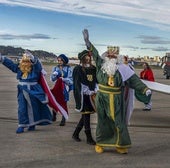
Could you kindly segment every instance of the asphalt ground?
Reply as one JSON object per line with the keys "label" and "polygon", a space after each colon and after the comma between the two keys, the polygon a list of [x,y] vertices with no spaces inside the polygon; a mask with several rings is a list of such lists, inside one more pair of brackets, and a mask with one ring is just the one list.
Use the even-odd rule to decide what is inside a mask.
{"label": "asphalt ground", "polygon": [[[59,126],[61,115],[58,115],[57,121],[47,126],[37,126],[35,132],[30,132],[26,131],[22,134],[16,134],[15,132],[18,124],[17,115],[17,88],[16,90],[17,82],[15,74],[10,71],[0,64],[0,168],[39,168],[37,167],[46,168],[126,168],[169,168],[170,162],[170,95],[154,92],[152,98],[153,106],[152,111],[146,112],[142,111],[143,105],[142,103],[135,100],[135,108],[131,120],[131,125],[128,127],[132,142],[132,146],[129,150],[129,153],[121,155],[116,152],[114,148],[105,148],[104,153],[100,154],[96,153],[93,146],[86,144],[86,138],[83,130],[80,134],[81,142],[75,142],[72,138],[72,134],[81,115],[74,111],[74,101],[72,91],[70,95],[70,100],[68,104],[69,110],[69,119],[64,127]],[[156,81],[166,84],[170,84],[170,80],[167,80],[162,74],[162,70],[153,70],[154,72]],[[93,137],[95,138],[96,119],[97,115],[95,114],[91,116],[91,124]],[[47,80],[50,87],[53,85],[49,80],[50,73],[52,68],[51,66],[45,66],[47,73]],[[135,72],[139,74],[140,69]]]}

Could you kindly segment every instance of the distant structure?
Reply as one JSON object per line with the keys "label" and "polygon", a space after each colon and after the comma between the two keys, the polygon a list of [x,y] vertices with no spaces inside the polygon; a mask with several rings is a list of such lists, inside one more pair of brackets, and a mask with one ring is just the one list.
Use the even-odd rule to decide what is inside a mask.
{"label": "distant structure", "polygon": [[[145,62],[146,62],[150,65],[154,65],[159,66],[159,65],[161,61],[161,57],[159,56],[150,57],[148,56],[143,56],[145,57],[141,57],[133,58],[133,60],[135,65],[141,65]],[[130,59],[132,59],[131,57]]]}

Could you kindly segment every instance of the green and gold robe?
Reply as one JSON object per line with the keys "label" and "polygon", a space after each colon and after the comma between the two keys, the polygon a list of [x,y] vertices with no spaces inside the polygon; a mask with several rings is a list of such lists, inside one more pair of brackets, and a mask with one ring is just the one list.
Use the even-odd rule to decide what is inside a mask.
{"label": "green and gold robe", "polygon": [[145,93],[148,88],[147,87],[139,78],[129,66],[122,64],[118,65],[117,64],[118,68],[113,77],[113,81],[112,82],[113,86],[108,86],[109,76],[105,73],[103,72],[101,68],[104,60],[99,56],[98,52],[92,44],[90,50],[92,53],[93,58],[96,64],[96,69],[97,73],[96,73],[98,84],[99,82],[99,91],[97,92],[96,99],[96,110],[98,115],[96,133],[96,141],[97,145],[105,147],[105,146],[126,148],[131,146],[131,142],[126,122],[125,100],[124,96],[125,86],[127,86],[136,90],[141,93],[142,96],[146,98]]}

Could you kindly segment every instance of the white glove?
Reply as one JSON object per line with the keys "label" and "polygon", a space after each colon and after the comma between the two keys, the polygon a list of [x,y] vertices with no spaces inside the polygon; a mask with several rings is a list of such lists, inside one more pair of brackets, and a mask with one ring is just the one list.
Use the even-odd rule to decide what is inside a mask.
{"label": "white glove", "polygon": [[84,29],[82,33],[83,33],[84,40],[86,44],[87,48],[91,48],[90,47],[89,34],[87,29]]}
{"label": "white glove", "polygon": [[87,29],[84,29],[82,33],[83,33],[84,39],[85,41],[89,41],[89,34]]}
{"label": "white glove", "polygon": [[153,92],[149,89],[148,89],[145,94],[147,95],[145,96],[148,96]]}
{"label": "white glove", "polygon": [[56,76],[58,75],[58,72],[54,71],[52,74]]}
{"label": "white glove", "polygon": [[95,92],[94,91],[90,91],[89,94],[89,95],[93,95]]}

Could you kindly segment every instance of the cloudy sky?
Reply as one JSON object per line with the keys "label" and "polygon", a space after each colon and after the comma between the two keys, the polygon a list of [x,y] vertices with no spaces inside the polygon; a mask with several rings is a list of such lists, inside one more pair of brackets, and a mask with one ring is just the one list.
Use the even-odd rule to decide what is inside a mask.
{"label": "cloudy sky", "polygon": [[0,45],[19,47],[32,50],[44,50],[58,55],[59,54],[63,53],[71,57],[76,56],[78,52],[85,49],[82,33],[83,28],[88,28],[91,42],[94,44],[101,54],[105,51],[108,45],[113,45],[120,46],[120,53],[122,54],[129,55],[129,57],[148,56],[164,56],[166,52],[170,52],[170,0],[28,0],[0,0]]}

